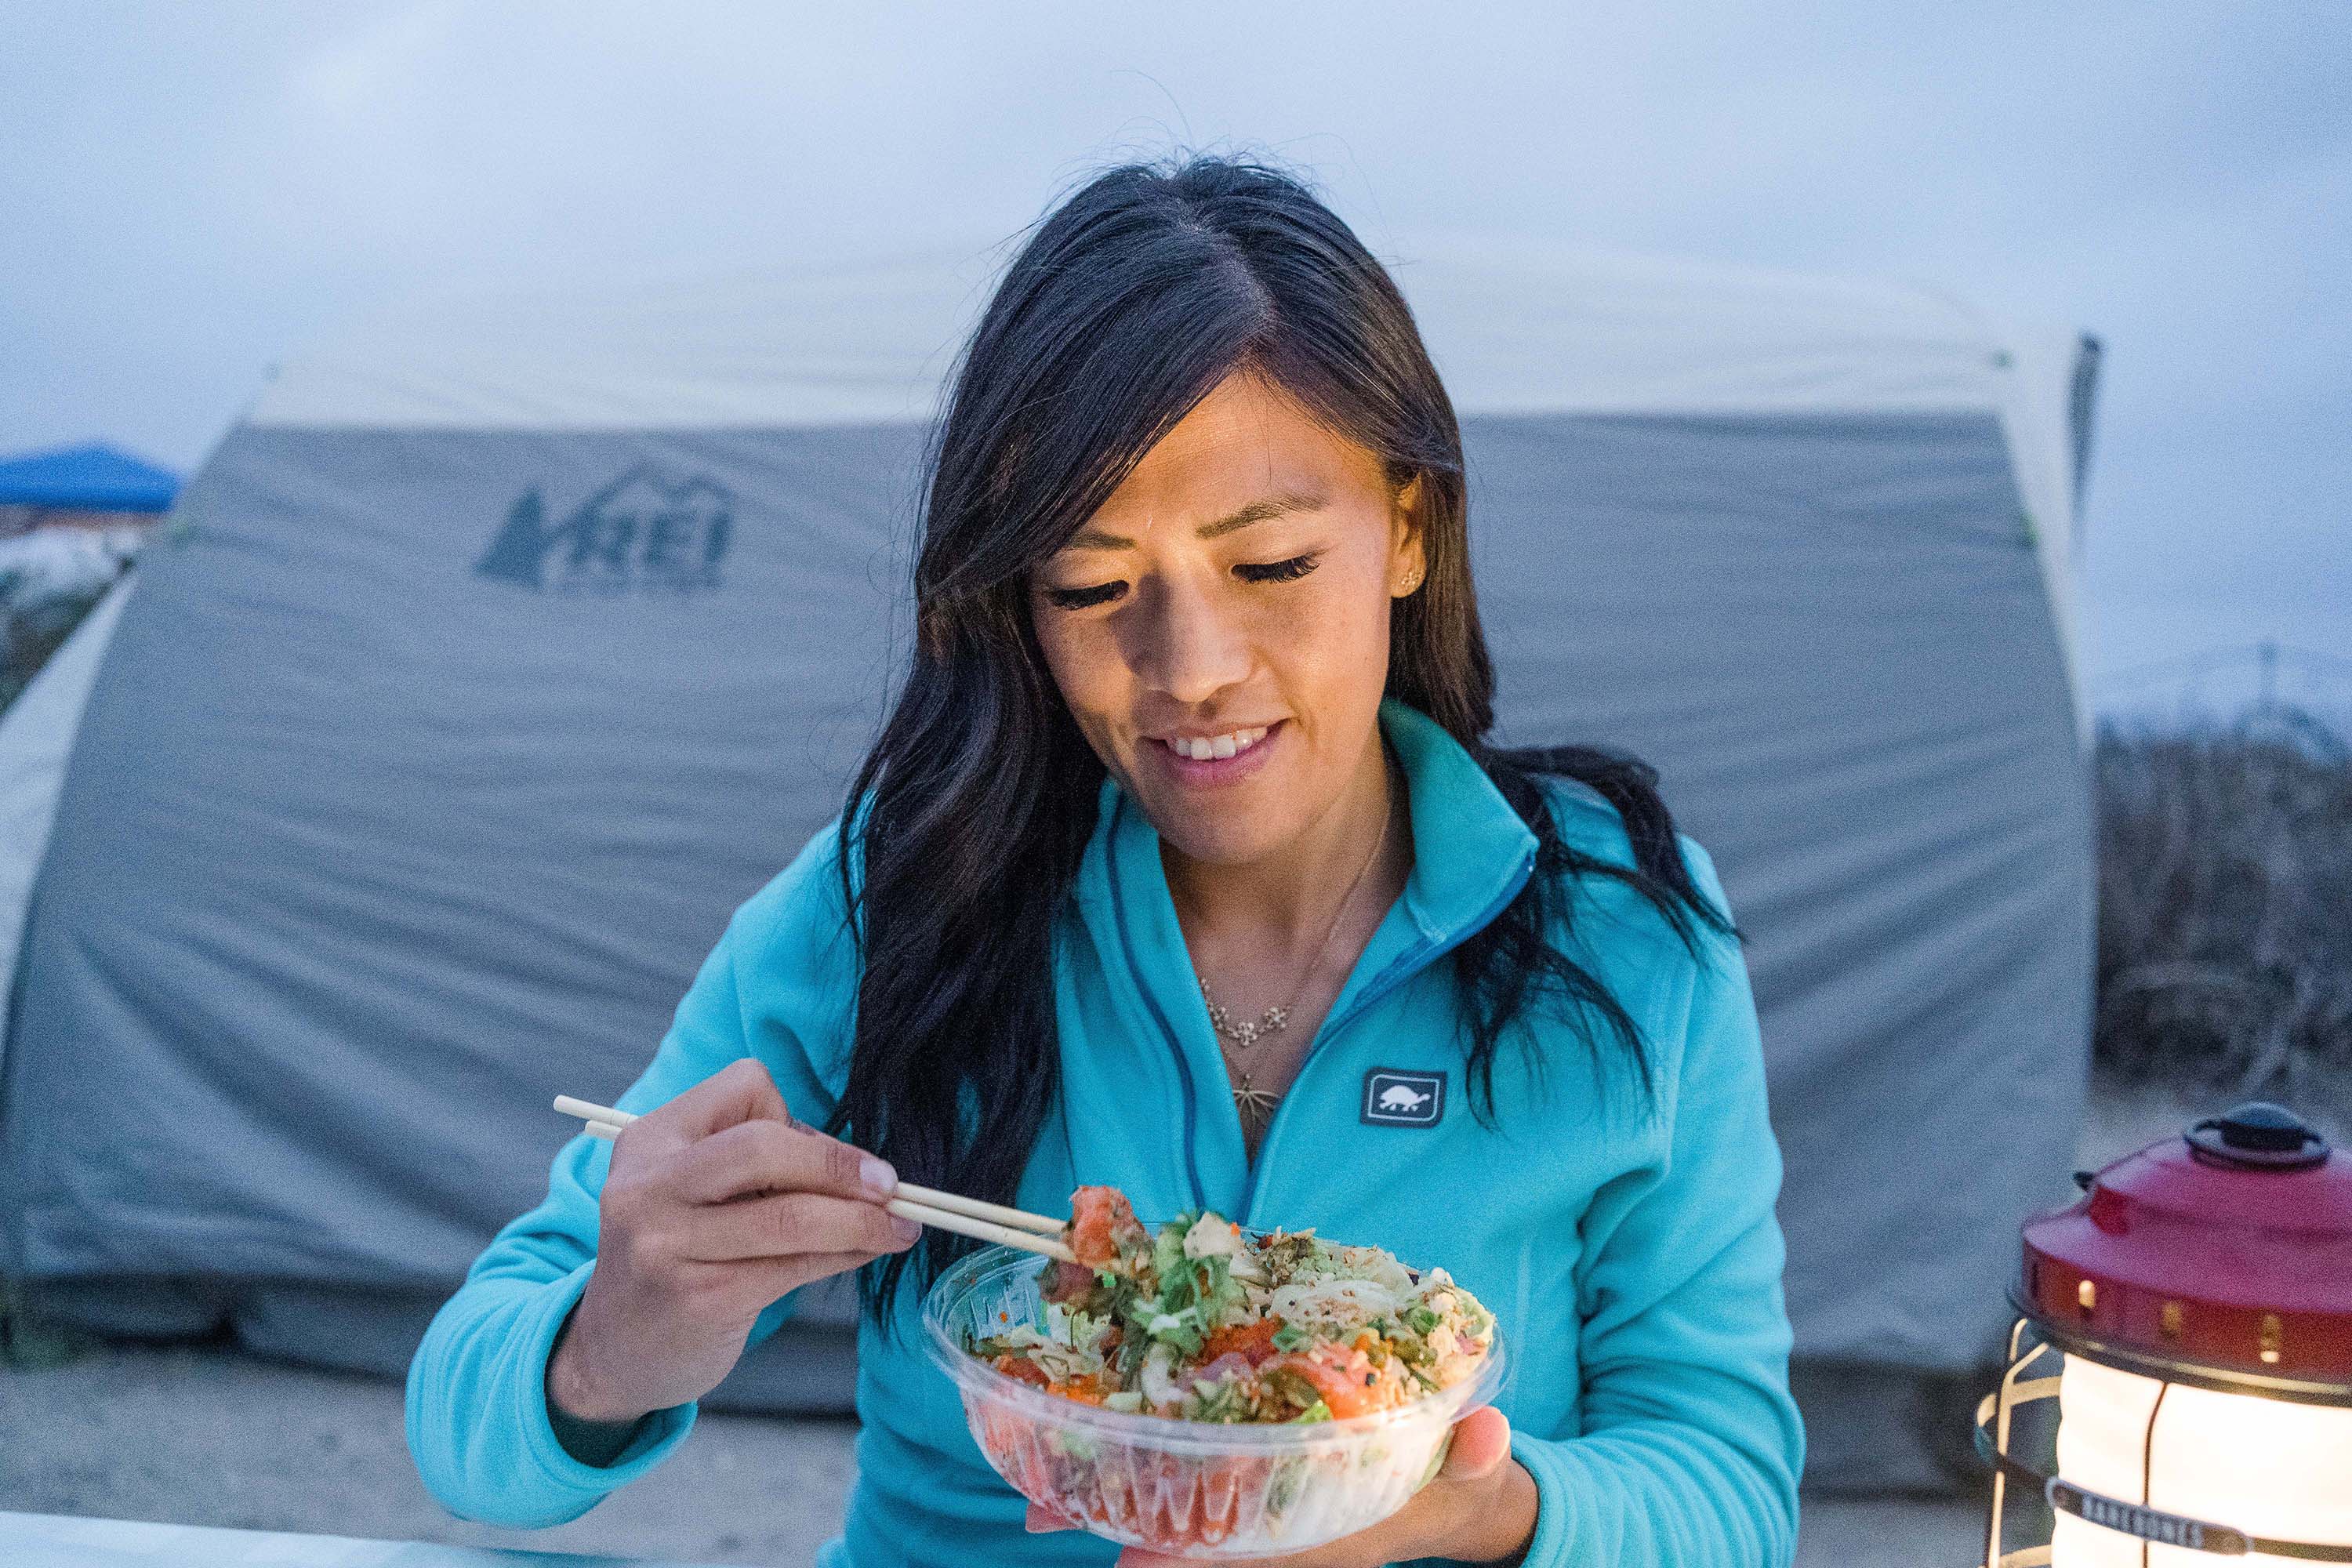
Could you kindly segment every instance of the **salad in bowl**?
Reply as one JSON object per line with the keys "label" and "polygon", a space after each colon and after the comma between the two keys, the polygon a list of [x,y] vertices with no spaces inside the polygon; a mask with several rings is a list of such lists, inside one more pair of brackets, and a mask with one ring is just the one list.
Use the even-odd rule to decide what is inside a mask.
{"label": "salad in bowl", "polygon": [[1412,1269],[1379,1247],[1339,1245],[1307,1231],[1250,1231],[1205,1210],[1148,1227],[1116,1188],[1080,1187],[1063,1237],[1077,1261],[1058,1263],[1001,1246],[967,1257],[935,1285],[924,1308],[934,1358],[956,1383],[974,1436],[990,1463],[1029,1500],[1073,1524],[1127,1543],[1197,1558],[1234,1558],[1296,1552],[1370,1526],[1401,1507],[1440,1465],[1453,1422],[1492,1396],[1501,1379],[1501,1348],[1493,1314],[1441,1268]]}

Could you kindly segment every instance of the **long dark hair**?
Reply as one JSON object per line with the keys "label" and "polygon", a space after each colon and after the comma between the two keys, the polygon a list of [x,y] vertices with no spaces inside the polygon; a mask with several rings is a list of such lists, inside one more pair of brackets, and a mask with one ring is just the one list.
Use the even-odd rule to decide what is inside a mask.
{"label": "long dark hair", "polygon": [[[1418,477],[1426,581],[1393,606],[1387,692],[1429,715],[1475,755],[1538,839],[1536,870],[1518,898],[1452,955],[1465,1001],[1465,1077],[1475,1114],[1491,1121],[1497,1043],[1539,993],[1599,1026],[1632,1060],[1647,1101],[1651,1067],[1635,1022],[1596,978],[1548,938],[1569,923],[1580,878],[1611,877],[1638,890],[1689,945],[1697,925],[1731,929],[1691,882],[1649,767],[1590,747],[1504,752],[1487,745],[1495,680],[1470,575],[1462,443],[1452,405],[1395,284],[1349,229],[1294,176],[1253,159],[1198,155],[1101,173],[1045,218],[1012,262],[959,361],[931,439],[915,581],[912,661],[887,722],[847,791],[840,870],[863,964],[848,1082],[828,1128],[883,1155],[909,1179],[1008,1203],[1057,1087],[1058,1048],[1053,977],[1055,928],[1091,831],[1103,770],[1052,681],[1029,619],[1028,577],[1099,508],[1146,451],[1229,374],[1246,371],[1282,389],[1328,426],[1381,457],[1394,487]],[[1581,856],[1561,838],[1537,774],[1572,777],[1598,790],[1623,817],[1635,861],[1629,869]],[[933,1231],[915,1251],[877,1262],[860,1279],[866,1308],[884,1321],[910,1258],[926,1282],[966,1247]]]}

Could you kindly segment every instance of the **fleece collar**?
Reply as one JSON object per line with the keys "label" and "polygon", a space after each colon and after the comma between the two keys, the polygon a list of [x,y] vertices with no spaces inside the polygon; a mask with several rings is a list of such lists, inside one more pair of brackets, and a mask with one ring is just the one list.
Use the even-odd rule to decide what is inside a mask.
{"label": "fleece collar", "polygon": [[[1308,1048],[1311,1057],[1328,1035],[1490,921],[1519,889],[1533,868],[1535,836],[1467,751],[1430,717],[1391,698],[1381,704],[1378,719],[1406,780],[1414,856],[1407,884],[1363,951]],[[1215,1203],[1238,1182],[1254,1191],[1236,1117],[1225,1091],[1226,1073],[1166,881],[1158,834],[1135,800],[1112,778],[1105,778],[1097,823],[1079,869],[1076,903],[1112,985],[1149,1018],[1182,1070],[1186,1125],[1182,1134],[1195,1202]]]}

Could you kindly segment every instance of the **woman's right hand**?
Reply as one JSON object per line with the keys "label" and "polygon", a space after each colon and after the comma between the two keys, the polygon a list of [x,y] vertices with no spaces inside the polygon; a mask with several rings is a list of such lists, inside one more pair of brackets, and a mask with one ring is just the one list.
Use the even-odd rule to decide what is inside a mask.
{"label": "woman's right hand", "polygon": [[788,1290],[911,1246],[921,1227],[882,1208],[898,1180],[887,1163],[793,1121],[766,1068],[745,1058],[623,1129],[614,1143],[601,1201],[597,1253],[588,1284],[557,1342],[546,1375],[550,1402],[575,1421],[614,1425],[698,1398],[717,1384],[739,1360],[758,1314]]}

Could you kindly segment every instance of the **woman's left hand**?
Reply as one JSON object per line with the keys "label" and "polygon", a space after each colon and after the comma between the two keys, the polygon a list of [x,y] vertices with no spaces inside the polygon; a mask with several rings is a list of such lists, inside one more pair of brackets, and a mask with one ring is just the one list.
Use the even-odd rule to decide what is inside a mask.
{"label": "woman's left hand", "polygon": [[[1254,1560],[1253,1568],[1370,1568],[1423,1557],[1444,1557],[1469,1563],[1517,1563],[1532,1537],[1537,1520],[1538,1492],[1532,1477],[1509,1455],[1509,1426],[1500,1412],[1488,1405],[1455,1423],[1448,1452],[1437,1474],[1396,1513],[1370,1528],[1296,1555]],[[1117,1568],[1185,1568],[1189,1561],[1129,1546],[1118,1556]],[[1032,1504],[1027,1525],[1033,1532],[1070,1528],[1066,1521]]]}

